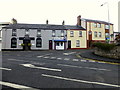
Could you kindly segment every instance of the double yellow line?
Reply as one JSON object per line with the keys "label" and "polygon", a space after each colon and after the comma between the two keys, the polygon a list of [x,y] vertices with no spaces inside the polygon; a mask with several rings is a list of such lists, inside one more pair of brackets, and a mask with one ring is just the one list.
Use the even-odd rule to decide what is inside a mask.
{"label": "double yellow line", "polygon": [[87,60],[99,62],[110,64],[116,65],[120,65],[120,63],[116,63],[103,61],[93,59],[85,58],[84,58],[77,54],[76,56],[79,58],[81,58]]}

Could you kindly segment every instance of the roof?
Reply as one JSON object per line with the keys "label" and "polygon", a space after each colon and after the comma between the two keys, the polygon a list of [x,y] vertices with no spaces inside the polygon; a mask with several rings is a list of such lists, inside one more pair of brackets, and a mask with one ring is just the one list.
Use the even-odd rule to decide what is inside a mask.
{"label": "roof", "polygon": [[82,20],[84,20],[90,22],[102,23],[107,24],[111,24],[113,23],[109,23],[105,21],[98,20],[86,19],[82,18]]}
{"label": "roof", "polygon": [[74,29],[85,30],[82,26],[72,25],[59,25],[45,24],[23,24],[17,23],[19,24],[11,24],[5,27],[2,28],[13,29],[38,29],[51,30],[63,30]]}

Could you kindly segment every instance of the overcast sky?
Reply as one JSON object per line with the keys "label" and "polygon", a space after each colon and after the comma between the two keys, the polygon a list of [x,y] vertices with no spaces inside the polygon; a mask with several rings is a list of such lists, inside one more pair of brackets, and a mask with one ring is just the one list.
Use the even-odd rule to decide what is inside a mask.
{"label": "overcast sky", "polygon": [[77,21],[77,16],[80,15],[84,18],[98,20],[108,21],[108,11],[107,4],[101,7],[100,5],[106,2],[110,3],[109,4],[110,16],[110,22],[114,24],[114,31],[118,31],[118,1],[120,1],[120,0],[0,0],[0,22],[10,22],[12,18],[13,18],[17,19],[18,23],[26,23],[41,24],[45,24],[47,19],[49,20],[49,24],[62,24],[62,21],[65,20],[65,24],[68,25],[76,25]]}

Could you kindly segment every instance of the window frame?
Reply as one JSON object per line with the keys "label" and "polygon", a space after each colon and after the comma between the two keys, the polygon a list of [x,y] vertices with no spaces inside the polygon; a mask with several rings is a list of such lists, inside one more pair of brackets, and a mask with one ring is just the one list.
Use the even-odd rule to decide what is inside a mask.
{"label": "window frame", "polygon": [[79,31],[79,37],[82,37],[82,31]]}
{"label": "window frame", "polygon": [[[36,47],[38,48],[42,48],[42,39],[40,38],[36,38]],[[40,40],[40,42],[37,41]],[[40,46],[37,45],[40,44]]]}
{"label": "window frame", "polygon": [[55,37],[56,35],[56,31],[54,30],[52,30],[52,37]]}
{"label": "window frame", "polygon": [[[13,37],[12,39],[11,37],[11,48],[17,48],[17,38]],[[13,42],[14,39],[15,42]],[[15,46],[12,45],[15,44]]]}
{"label": "window frame", "polygon": [[70,31],[70,37],[74,37],[74,31]]}
{"label": "window frame", "polygon": [[97,32],[95,30],[94,35],[94,37],[97,37]]}
{"label": "window frame", "polygon": [[98,34],[99,37],[102,37],[102,33],[100,31]]}
{"label": "window frame", "polygon": [[80,40],[76,40],[76,47],[80,47]]}
{"label": "window frame", "polygon": [[17,30],[16,29],[12,29],[12,36],[17,36]]}

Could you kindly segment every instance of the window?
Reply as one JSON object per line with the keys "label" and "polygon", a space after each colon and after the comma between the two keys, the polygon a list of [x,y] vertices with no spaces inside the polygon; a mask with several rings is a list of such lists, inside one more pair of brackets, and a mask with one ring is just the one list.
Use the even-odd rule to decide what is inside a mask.
{"label": "window", "polygon": [[37,37],[41,37],[41,30],[37,30]]}
{"label": "window", "polygon": [[94,23],[94,27],[96,28],[97,27],[97,23]]}
{"label": "window", "polygon": [[62,29],[61,31],[61,35],[63,38],[64,34],[64,31]]}
{"label": "window", "polygon": [[55,37],[55,30],[52,30],[52,36]]}
{"label": "window", "polygon": [[12,29],[12,36],[16,36],[16,29]]}
{"label": "window", "polygon": [[16,48],[17,46],[17,39],[16,38],[12,38],[11,41],[11,48]]}
{"label": "window", "polygon": [[0,39],[2,37],[1,33],[1,29],[0,32]]}
{"label": "window", "polygon": [[41,48],[42,46],[42,39],[41,38],[37,38],[36,41],[36,47],[37,47]]}
{"label": "window", "polygon": [[25,32],[26,35],[30,34],[29,33],[29,29],[26,29]]}
{"label": "window", "polygon": [[109,25],[105,25],[105,29],[109,29]]}
{"label": "window", "polygon": [[76,47],[80,47],[80,40],[76,40]]}
{"label": "window", "polygon": [[99,22],[97,25],[98,28],[101,28],[101,24]]}
{"label": "window", "polygon": [[74,32],[72,31],[70,31],[70,37],[73,37],[74,36]]}
{"label": "window", "polygon": [[79,37],[82,37],[82,31],[79,31]]}
{"label": "window", "polygon": [[102,35],[100,31],[98,34],[99,37],[102,37]]}
{"label": "window", "polygon": [[97,32],[94,32],[94,37],[97,37]]}

